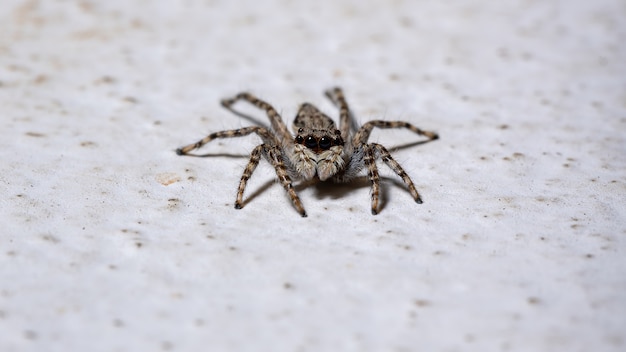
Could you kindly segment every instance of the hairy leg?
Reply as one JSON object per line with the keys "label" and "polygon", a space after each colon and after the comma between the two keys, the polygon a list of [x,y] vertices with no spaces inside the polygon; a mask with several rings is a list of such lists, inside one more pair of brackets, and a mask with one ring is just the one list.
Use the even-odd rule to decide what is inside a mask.
{"label": "hairy leg", "polygon": [[352,116],[347,102],[341,88],[337,87],[326,91],[325,94],[339,109],[340,113],[340,119],[339,128],[341,132],[341,137],[347,141],[351,128],[356,130],[356,126],[354,122],[351,118]]}
{"label": "hairy leg", "polygon": [[364,160],[367,170],[368,176],[372,184],[371,193],[371,213],[374,215],[378,214],[379,199],[380,191],[380,179],[379,175],[375,161],[375,157],[374,152],[368,145],[365,149]]}
{"label": "hairy leg", "polygon": [[226,138],[231,138],[245,136],[250,134],[255,133],[261,137],[265,143],[276,144],[277,142],[275,137],[264,127],[253,126],[239,129],[223,131],[212,133],[200,140],[194,143],[176,149],[176,153],[179,155],[183,155],[187,154],[192,150],[199,148],[206,144],[215,139]]}
{"label": "hairy leg", "polygon": [[381,158],[382,161],[400,177],[407,186],[410,193],[416,202],[416,203],[421,204],[422,202],[421,198],[412,181],[408,175],[397,161],[392,157],[387,149],[383,146],[375,143],[371,143],[370,145],[373,151],[374,156]]}
{"label": "hairy leg", "polygon": [[303,218],[307,216],[307,215],[302,203],[294,189],[291,178],[289,177],[287,169],[285,165],[284,160],[283,153],[277,147],[273,147],[265,146],[264,150],[268,160],[271,163],[275,170],[278,178],[281,184],[290,197],[294,206]]}
{"label": "hairy leg", "polygon": [[404,128],[408,129],[420,135],[426,136],[430,140],[434,140],[438,138],[438,136],[435,132],[425,131],[407,122],[401,121],[394,121],[372,120],[362,125],[355,135],[352,141],[353,145],[357,146],[358,145],[367,143],[370,136],[371,132],[375,127],[383,129]]}
{"label": "hairy leg", "polygon": [[248,181],[252,175],[252,174],[258,165],[259,162],[264,149],[265,145],[260,145],[255,147],[251,153],[249,161],[241,177],[236,198],[235,205],[235,209],[241,209],[243,206],[243,195]]}
{"label": "hairy leg", "polygon": [[247,92],[243,92],[236,95],[234,98],[224,99],[221,102],[224,107],[236,113],[232,107],[238,100],[243,100],[265,111],[271,123],[272,128],[279,134],[279,138],[286,140],[291,139],[291,135],[287,127],[278,113],[270,104],[262,100]]}

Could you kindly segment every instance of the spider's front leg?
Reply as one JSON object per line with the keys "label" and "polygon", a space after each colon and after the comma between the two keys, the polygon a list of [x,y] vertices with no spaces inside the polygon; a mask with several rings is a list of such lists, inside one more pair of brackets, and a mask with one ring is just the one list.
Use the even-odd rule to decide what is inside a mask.
{"label": "spider's front leg", "polygon": [[235,204],[235,209],[242,209],[244,204],[243,199],[243,195],[248,181],[257,167],[262,155],[264,155],[268,161],[275,169],[277,175],[281,183],[289,195],[294,205],[303,218],[307,216],[304,208],[292,185],[292,182],[288,175],[284,164],[280,156],[280,152],[275,150],[275,148],[264,144],[255,147],[251,154],[249,162],[244,170],[239,183]]}
{"label": "spider's front leg", "polygon": [[277,147],[265,146],[263,151],[268,161],[274,168],[278,178],[281,184],[290,197],[294,206],[302,217],[308,217],[302,203],[294,189],[291,178],[289,177],[287,169],[284,162],[283,152]]}

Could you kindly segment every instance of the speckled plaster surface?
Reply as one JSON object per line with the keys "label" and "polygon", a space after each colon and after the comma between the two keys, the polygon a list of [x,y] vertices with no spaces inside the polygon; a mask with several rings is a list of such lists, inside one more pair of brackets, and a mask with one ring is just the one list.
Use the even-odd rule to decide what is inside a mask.
{"label": "speckled plaster surface", "polygon": [[[626,185],[626,68],[626,6],[619,0],[581,1],[337,1],[333,2],[253,1],[4,1],[0,9],[0,191],[0,351],[468,351],[622,351],[626,344]],[[391,147],[424,196],[424,204],[418,206],[391,172],[383,168],[384,208],[378,216],[370,215],[368,183],[297,187],[310,217],[300,218],[264,163],[251,178],[245,209],[233,209],[236,187],[248,155],[258,140],[252,137],[213,143],[202,150],[212,156],[201,158],[175,156],[174,149],[212,131],[242,127],[251,123],[222,110],[218,100],[246,89],[269,101],[290,121],[300,102],[311,101],[333,116],[337,113],[321,91],[341,84],[360,123],[374,118],[406,120],[442,135],[439,141],[413,146],[416,137],[407,131],[377,131],[372,139]],[[264,115],[250,110],[259,121]]]}

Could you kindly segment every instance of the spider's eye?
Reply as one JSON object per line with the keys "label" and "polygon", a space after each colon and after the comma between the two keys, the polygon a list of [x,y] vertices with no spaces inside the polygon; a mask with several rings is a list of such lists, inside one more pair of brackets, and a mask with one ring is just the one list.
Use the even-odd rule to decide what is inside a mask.
{"label": "spider's eye", "polygon": [[345,145],[344,144],[343,140],[340,136],[334,140],[334,145],[341,146]]}
{"label": "spider's eye", "polygon": [[326,150],[330,148],[332,143],[330,138],[326,137],[322,137],[319,142],[319,147],[324,150]]}
{"label": "spider's eye", "polygon": [[295,142],[298,144],[303,144],[304,140],[304,138],[300,135],[299,135],[295,138]]}
{"label": "spider's eye", "polygon": [[305,144],[306,147],[311,149],[315,149],[318,146],[317,141],[314,137],[310,136],[309,135],[306,139]]}

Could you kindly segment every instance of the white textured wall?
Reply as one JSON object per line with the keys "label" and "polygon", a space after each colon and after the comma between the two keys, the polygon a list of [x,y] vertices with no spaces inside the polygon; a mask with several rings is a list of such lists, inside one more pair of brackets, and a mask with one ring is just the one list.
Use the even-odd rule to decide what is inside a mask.
{"label": "white textured wall", "polygon": [[[4,1],[0,10],[0,351],[27,351],[622,351],[626,346],[626,156],[626,48],[626,7],[621,0],[577,1],[336,1],[332,2],[290,1]],[[202,152],[219,155],[205,158],[178,157],[173,149],[214,131],[250,125],[219,107],[219,100],[246,89],[271,102],[291,122],[299,103],[310,100],[334,117],[337,110],[323,98],[323,89],[341,84],[359,122],[376,118],[406,120],[442,135],[436,142],[397,149],[394,154],[417,184],[425,203],[417,206],[393,173],[383,167],[385,203],[379,216],[370,215],[369,184],[297,187],[310,217],[300,218],[265,162],[251,178],[244,210],[232,208],[237,185],[249,152],[259,141],[254,137],[211,143]],[[407,131],[377,131],[371,139],[393,148],[419,140]]]}

